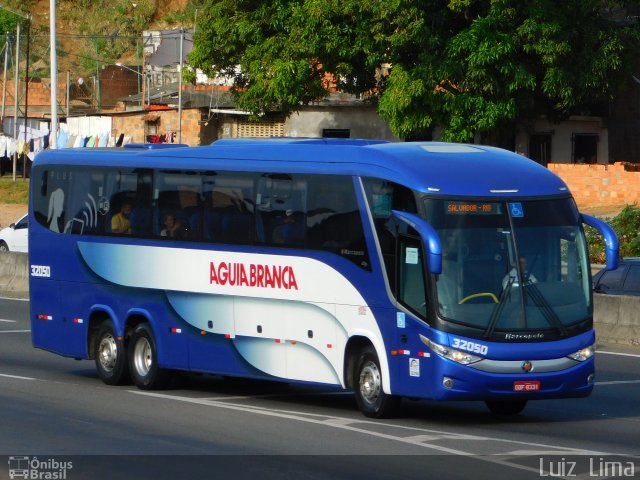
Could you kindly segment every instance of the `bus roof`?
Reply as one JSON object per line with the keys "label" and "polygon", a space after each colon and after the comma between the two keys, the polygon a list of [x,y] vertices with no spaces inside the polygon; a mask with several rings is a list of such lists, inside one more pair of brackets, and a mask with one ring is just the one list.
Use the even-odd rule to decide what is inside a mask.
{"label": "bus roof", "polygon": [[422,192],[443,195],[487,197],[523,197],[568,195],[568,188],[561,179],[544,167],[525,157],[499,148],[478,145],[437,142],[419,142],[391,143],[378,140],[279,138],[275,139],[223,139],[208,146],[158,149],[65,149],[44,151],[36,157],[35,164],[96,165],[128,166],[144,168],[253,171],[261,172],[343,174],[383,178]]}

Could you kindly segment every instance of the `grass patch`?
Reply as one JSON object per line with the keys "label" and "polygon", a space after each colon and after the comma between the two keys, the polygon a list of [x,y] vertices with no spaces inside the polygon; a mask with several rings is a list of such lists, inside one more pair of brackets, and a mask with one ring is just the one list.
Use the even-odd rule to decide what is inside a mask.
{"label": "grass patch", "polygon": [[28,205],[29,182],[28,179],[17,178],[15,182],[10,178],[0,178],[0,203],[21,204]]}

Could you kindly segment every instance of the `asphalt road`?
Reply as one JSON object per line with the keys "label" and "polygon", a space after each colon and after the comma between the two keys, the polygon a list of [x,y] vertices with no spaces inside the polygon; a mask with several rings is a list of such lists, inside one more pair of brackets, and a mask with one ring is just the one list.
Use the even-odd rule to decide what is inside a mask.
{"label": "asphalt road", "polygon": [[597,353],[597,387],[590,398],[531,402],[520,416],[509,418],[492,417],[482,402],[448,403],[404,400],[402,418],[377,422],[361,416],[350,393],[284,384],[243,381],[210,376],[183,376],[171,390],[144,393],[132,386],[108,387],[98,379],[92,362],[63,358],[31,347],[28,302],[0,298],[0,478],[8,478],[18,465],[32,462],[31,478],[154,478],[282,478],[301,479],[454,478],[475,479],[564,477],[569,478],[640,478],[640,354],[605,349]]}

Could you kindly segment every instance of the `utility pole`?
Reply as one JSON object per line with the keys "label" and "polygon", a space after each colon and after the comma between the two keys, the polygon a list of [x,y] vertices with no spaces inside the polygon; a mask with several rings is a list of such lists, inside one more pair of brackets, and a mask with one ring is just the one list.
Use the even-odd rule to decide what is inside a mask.
{"label": "utility pole", "polygon": [[180,67],[179,76],[178,109],[178,143],[182,143],[181,138],[182,112],[182,93],[183,55],[183,46],[184,34],[184,30],[181,26],[180,31],[180,48],[179,57]]}
{"label": "utility pole", "polygon": [[57,66],[56,43],[56,4],[55,0],[50,0],[50,48],[51,92],[51,117],[50,148],[57,148],[56,141],[58,127],[57,108]]}
{"label": "utility pole", "polygon": [[66,111],[67,119],[70,115],[70,72],[71,71],[67,70],[66,77]]}
{"label": "utility pole", "polygon": [[98,115],[101,111],[101,102],[100,81],[100,76],[99,78],[100,73],[99,60],[98,61],[99,55],[99,50],[98,41],[96,38],[94,41],[95,46],[96,66],[96,84],[95,82],[96,88],[96,105]]}
{"label": "utility pole", "polygon": [[[15,65],[14,88],[14,116],[13,135],[17,142],[18,139],[18,130],[17,126],[18,112],[19,78],[19,61],[20,39],[20,23],[17,23],[16,32],[16,58]],[[18,153],[17,151],[13,155],[12,175],[12,179],[15,183],[16,177],[17,157]]]}
{"label": "utility pole", "polygon": [[[30,44],[30,35],[31,15],[29,14],[26,19],[27,23],[26,41],[27,41],[26,51],[25,86],[25,97],[24,120],[24,135],[25,143],[27,140],[27,133],[28,111],[28,104],[29,82],[29,66]],[[23,161],[22,176],[24,180],[26,177],[26,168],[27,156],[23,154]]]}
{"label": "utility pole", "polygon": [[9,56],[10,44],[10,39],[8,31],[6,37],[7,39],[4,48],[4,62],[3,81],[2,104],[1,114],[0,115],[2,122],[4,122],[5,114],[6,91],[7,73]]}

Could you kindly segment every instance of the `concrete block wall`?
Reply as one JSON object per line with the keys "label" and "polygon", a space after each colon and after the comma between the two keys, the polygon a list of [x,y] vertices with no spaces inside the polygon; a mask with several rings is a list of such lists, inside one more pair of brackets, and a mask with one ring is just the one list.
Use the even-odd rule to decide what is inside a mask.
{"label": "concrete block wall", "polygon": [[29,278],[28,274],[29,270],[28,256],[26,253],[8,252],[2,252],[0,255],[0,291],[9,294],[26,296],[29,290],[28,285]]}
{"label": "concrete block wall", "polygon": [[628,204],[640,203],[640,171],[637,171],[635,166],[622,163],[617,163],[610,165],[588,164],[570,164],[550,163],[548,168],[562,178],[570,189],[580,208],[616,206]]}
{"label": "concrete block wall", "polygon": [[640,348],[640,315],[637,314],[640,310],[640,297],[634,296],[594,294],[594,322],[596,330],[597,341],[599,345],[613,345],[629,347]]}

